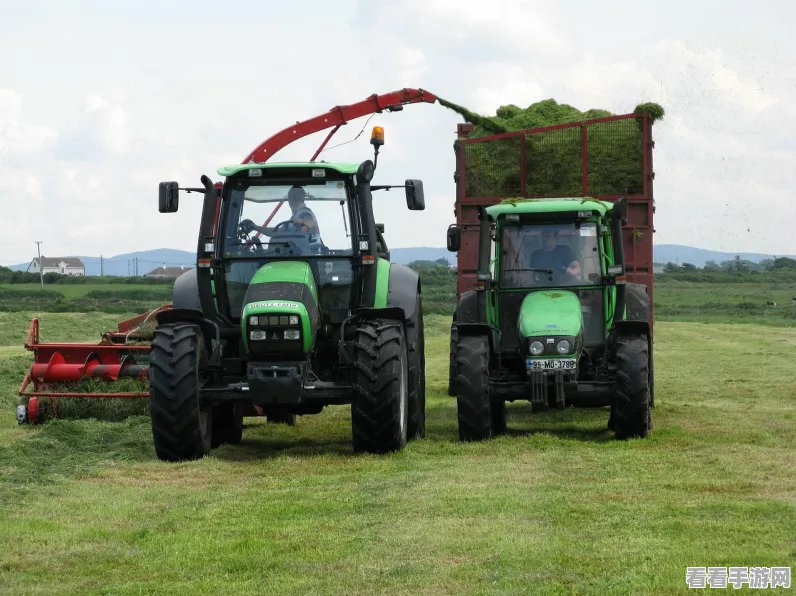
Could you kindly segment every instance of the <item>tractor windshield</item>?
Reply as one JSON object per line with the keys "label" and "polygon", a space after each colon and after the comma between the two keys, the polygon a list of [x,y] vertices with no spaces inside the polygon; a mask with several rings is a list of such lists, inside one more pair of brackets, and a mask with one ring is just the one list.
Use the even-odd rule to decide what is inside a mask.
{"label": "tractor windshield", "polygon": [[278,256],[284,258],[331,254],[352,254],[351,230],[348,221],[347,189],[344,181],[314,181],[303,184],[266,184],[238,185],[231,190],[227,204],[225,247],[225,256]]}
{"label": "tractor windshield", "polygon": [[602,279],[597,229],[596,223],[569,224],[523,225],[506,225],[502,226],[500,286],[506,288],[582,286],[600,284]]}

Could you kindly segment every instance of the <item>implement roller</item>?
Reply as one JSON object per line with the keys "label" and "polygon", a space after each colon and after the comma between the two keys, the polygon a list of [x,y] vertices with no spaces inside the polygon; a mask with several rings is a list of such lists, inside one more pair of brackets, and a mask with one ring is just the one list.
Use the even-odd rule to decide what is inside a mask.
{"label": "implement roller", "polygon": [[[44,343],[40,341],[40,326],[37,317],[32,320],[23,346],[34,354],[34,362],[24,378],[18,394],[23,398],[27,398],[27,403],[17,407],[17,422],[34,424],[43,421],[43,412],[41,398],[133,398],[148,398],[148,391],[125,392],[68,392],[51,389],[53,385],[75,384],[87,379],[94,379],[107,382],[126,378],[144,380],[148,378],[149,365],[148,360],[150,350],[149,337],[137,333],[144,324],[158,313],[170,309],[172,305],[166,305],[153,311],[119,323],[118,330],[103,333],[100,343]],[[129,342],[146,342],[137,344]]]}

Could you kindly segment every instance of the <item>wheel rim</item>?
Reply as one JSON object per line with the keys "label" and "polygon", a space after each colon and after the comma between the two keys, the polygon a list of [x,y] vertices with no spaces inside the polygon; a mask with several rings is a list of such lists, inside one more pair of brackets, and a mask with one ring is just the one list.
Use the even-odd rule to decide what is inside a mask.
{"label": "wheel rim", "polygon": [[408,402],[407,379],[406,346],[403,347],[401,361],[400,388],[399,417],[399,435],[403,443],[407,433],[407,409]]}

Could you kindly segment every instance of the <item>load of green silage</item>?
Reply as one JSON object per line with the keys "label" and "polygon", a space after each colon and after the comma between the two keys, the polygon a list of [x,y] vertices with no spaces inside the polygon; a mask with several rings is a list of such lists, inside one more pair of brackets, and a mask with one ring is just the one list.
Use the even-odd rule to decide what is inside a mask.
{"label": "load of green silage", "polygon": [[[493,142],[474,143],[463,145],[466,158],[465,191],[468,197],[522,197],[521,168],[522,144],[525,143],[525,197],[580,196],[583,189],[582,128],[574,127],[509,138]],[[643,182],[642,170],[643,140],[640,119],[627,119],[587,126],[588,195],[641,193]],[[482,116],[446,100],[439,99],[440,104],[456,112],[475,126],[468,138],[475,138],[527,129],[546,127],[614,116],[611,112],[600,109],[581,111],[567,104],[560,104],[552,99],[537,102],[524,109],[512,104],[501,106],[494,116]],[[641,103],[633,111],[638,114],[647,113],[651,124],[663,119],[664,109],[657,103]]]}

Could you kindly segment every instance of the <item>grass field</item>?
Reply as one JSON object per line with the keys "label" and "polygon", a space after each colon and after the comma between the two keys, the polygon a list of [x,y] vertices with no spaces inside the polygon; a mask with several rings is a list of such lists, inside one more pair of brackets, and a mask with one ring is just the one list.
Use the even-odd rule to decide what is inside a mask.
{"label": "grass field", "polygon": [[[145,416],[116,423],[61,419],[36,428],[16,426],[16,390],[29,361],[8,331],[25,316],[0,314],[0,403],[0,592],[4,594],[606,594],[684,594],[686,566],[796,566],[796,330],[754,326],[663,322],[657,323],[655,428],[650,439],[616,443],[606,428],[607,411],[578,409],[530,416],[527,403],[509,406],[509,435],[484,444],[457,442],[455,401],[445,396],[448,319],[434,315],[427,319],[428,436],[389,456],[355,456],[351,454],[349,414],[343,406],[300,419],[297,427],[271,426],[250,418],[242,445],[222,447],[202,461],[169,466],[156,460]],[[89,339],[117,316],[52,314],[42,320],[44,339]]]}

